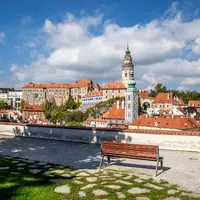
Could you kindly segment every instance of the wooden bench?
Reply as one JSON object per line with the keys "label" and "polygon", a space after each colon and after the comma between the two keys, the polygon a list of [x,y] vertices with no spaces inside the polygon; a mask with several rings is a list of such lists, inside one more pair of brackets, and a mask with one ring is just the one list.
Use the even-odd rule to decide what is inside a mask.
{"label": "wooden bench", "polygon": [[110,163],[110,157],[114,157],[127,158],[143,160],[156,161],[156,175],[157,177],[158,166],[159,162],[160,162],[162,170],[163,170],[163,157],[160,157],[159,154],[159,147],[155,145],[137,144],[132,144],[116,142],[112,142],[102,141],[101,144],[101,149],[102,157],[99,168],[101,169],[104,159],[104,158],[106,155],[108,159],[108,163]]}

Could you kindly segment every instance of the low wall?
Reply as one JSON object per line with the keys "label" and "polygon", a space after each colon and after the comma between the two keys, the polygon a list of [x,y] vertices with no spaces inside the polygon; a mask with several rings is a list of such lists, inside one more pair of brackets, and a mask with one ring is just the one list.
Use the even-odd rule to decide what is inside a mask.
{"label": "low wall", "polygon": [[180,131],[178,132],[168,131],[134,130],[111,129],[97,128],[72,127],[50,126],[39,125],[11,124],[0,124],[0,134],[17,136],[22,137],[40,138],[47,139],[51,139],[69,141],[77,142],[96,143],[100,143],[101,140],[114,141],[118,141],[126,143],[131,143],[154,144],[159,145],[160,149],[180,150],[189,151],[195,151],[200,152],[200,132],[184,132]]}

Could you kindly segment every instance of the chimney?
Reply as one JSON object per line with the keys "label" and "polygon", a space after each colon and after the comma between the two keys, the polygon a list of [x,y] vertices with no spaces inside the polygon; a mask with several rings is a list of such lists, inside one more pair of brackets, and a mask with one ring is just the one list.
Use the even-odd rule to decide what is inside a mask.
{"label": "chimney", "polygon": [[122,100],[122,109],[124,109],[124,100]]}
{"label": "chimney", "polygon": [[117,102],[117,109],[119,109],[119,99]]}
{"label": "chimney", "polygon": [[167,95],[167,99],[169,100],[170,96],[169,92]]}

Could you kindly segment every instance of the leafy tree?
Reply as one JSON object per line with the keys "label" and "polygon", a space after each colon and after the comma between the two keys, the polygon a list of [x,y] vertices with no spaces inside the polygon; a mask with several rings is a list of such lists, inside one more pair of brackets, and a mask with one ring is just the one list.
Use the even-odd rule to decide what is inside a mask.
{"label": "leafy tree", "polygon": [[0,109],[10,109],[10,107],[7,102],[5,102],[1,100],[0,101]]}
{"label": "leafy tree", "polygon": [[24,107],[25,101],[22,99],[20,105],[20,111],[22,114]]}
{"label": "leafy tree", "polygon": [[166,85],[165,87],[162,83],[158,83],[154,88],[155,89],[150,91],[150,96],[154,97],[157,96],[158,93],[163,93],[167,92],[167,90]]}

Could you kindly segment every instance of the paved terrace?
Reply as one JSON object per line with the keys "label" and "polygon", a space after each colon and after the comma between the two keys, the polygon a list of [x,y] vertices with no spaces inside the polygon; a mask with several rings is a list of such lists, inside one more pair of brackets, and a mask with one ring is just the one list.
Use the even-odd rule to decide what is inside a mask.
{"label": "paved terrace", "polygon": [[[18,157],[47,162],[72,166],[79,169],[97,169],[99,165],[100,159],[100,145],[90,144],[77,143],[61,141],[43,140],[38,139],[20,138],[14,138],[6,136],[0,136],[0,154]],[[200,184],[200,153],[191,152],[173,151],[161,150],[160,153],[164,158],[164,163],[165,171],[155,178],[155,162],[143,161],[127,159],[114,159],[110,160],[113,161],[109,167],[110,168],[134,172],[136,175],[147,176],[152,177],[156,179],[162,179],[167,180],[170,184],[177,184],[186,190],[189,190],[195,192],[199,192]]]}

